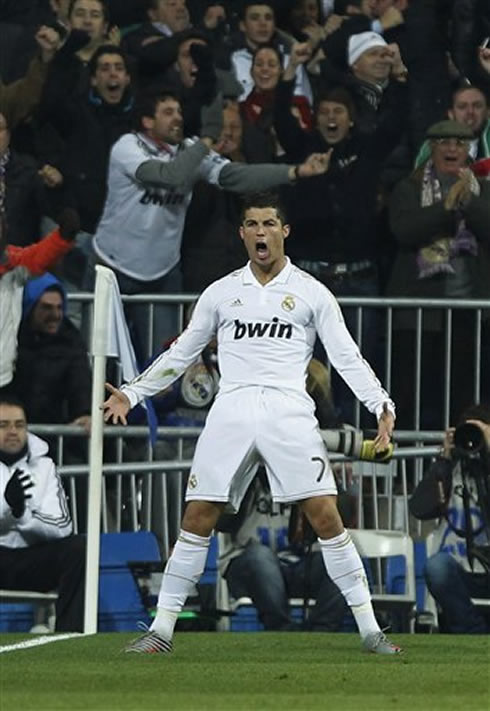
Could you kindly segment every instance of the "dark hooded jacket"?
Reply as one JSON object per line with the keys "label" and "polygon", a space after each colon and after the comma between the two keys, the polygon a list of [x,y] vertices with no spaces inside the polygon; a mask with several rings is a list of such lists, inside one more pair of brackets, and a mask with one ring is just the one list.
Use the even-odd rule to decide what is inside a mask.
{"label": "dark hooded jacket", "polygon": [[30,316],[33,308],[45,291],[54,287],[62,293],[64,310],[66,306],[66,296],[62,285],[57,278],[47,272],[46,274],[27,283],[24,290],[23,315],[18,338],[18,354],[13,384],[13,390],[25,404],[28,421],[32,423],[53,423],[66,424],[83,415],[89,414],[91,409],[91,391],[92,377],[86,347],[79,332],[69,319],[64,316],[58,332],[53,335],[43,334],[33,331],[30,326]]}

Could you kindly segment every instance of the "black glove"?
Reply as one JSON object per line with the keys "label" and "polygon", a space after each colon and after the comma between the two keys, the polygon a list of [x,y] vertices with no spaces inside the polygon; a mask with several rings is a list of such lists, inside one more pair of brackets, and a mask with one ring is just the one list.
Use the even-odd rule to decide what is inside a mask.
{"label": "black glove", "polygon": [[34,484],[29,474],[25,473],[21,469],[16,469],[6,485],[4,497],[10,507],[15,518],[19,518],[25,513],[26,500],[33,497],[26,491],[35,485]]}
{"label": "black glove", "polygon": [[58,216],[57,222],[58,222],[60,233],[64,240],[69,241],[74,239],[81,228],[79,214],[75,209],[69,207],[65,207]]}
{"label": "black glove", "polygon": [[201,137],[206,137],[210,138],[214,141],[217,141],[221,134],[223,125],[223,101],[221,93],[218,93],[210,104],[202,106],[200,114],[201,124],[201,129],[200,133]]}

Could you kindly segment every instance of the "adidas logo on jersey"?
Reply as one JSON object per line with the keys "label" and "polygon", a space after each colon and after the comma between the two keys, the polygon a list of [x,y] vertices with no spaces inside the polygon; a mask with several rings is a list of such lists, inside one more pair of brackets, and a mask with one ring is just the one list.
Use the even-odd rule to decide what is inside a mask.
{"label": "adidas logo on jersey", "polygon": [[240,298],[236,298],[230,303],[230,307],[235,307],[242,306],[243,304]]}
{"label": "adidas logo on jersey", "polygon": [[252,338],[261,338],[265,337],[272,338],[281,338],[290,339],[292,336],[292,324],[280,323],[278,318],[274,317],[271,322],[248,322],[244,323],[237,319],[234,322],[235,327],[233,339],[238,340],[245,337]]}

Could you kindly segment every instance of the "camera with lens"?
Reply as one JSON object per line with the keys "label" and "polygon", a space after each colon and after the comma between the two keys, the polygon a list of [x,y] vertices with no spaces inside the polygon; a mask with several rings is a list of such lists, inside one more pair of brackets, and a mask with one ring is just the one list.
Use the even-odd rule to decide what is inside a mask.
{"label": "camera with lens", "polygon": [[468,422],[464,422],[455,429],[454,436],[455,456],[467,456],[478,455],[486,451],[487,447],[484,432],[478,425]]}
{"label": "camera with lens", "polygon": [[367,461],[372,461],[382,463],[388,462],[391,458],[393,454],[393,445],[391,442],[385,450],[377,452],[374,446],[374,440],[365,439],[363,431],[348,428],[338,430],[322,429],[321,434],[328,451],[344,454],[347,457]]}

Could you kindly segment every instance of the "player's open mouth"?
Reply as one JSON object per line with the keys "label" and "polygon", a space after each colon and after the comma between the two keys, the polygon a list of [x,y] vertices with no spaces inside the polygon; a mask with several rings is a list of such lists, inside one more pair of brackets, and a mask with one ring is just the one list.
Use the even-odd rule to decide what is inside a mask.
{"label": "player's open mouth", "polygon": [[269,254],[269,250],[266,242],[264,241],[257,241],[255,246],[257,255],[260,258],[267,258]]}

